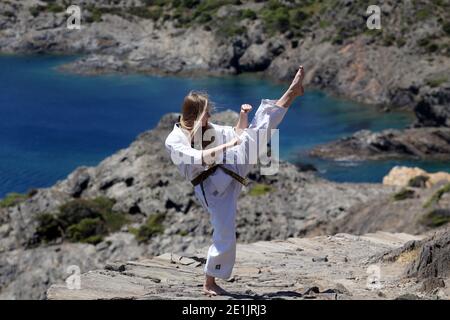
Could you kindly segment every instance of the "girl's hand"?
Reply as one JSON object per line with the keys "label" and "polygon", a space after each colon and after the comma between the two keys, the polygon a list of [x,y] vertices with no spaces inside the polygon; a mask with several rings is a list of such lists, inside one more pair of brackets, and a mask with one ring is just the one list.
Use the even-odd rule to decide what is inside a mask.
{"label": "girl's hand", "polygon": [[234,137],[233,139],[228,142],[227,147],[231,148],[232,147],[238,145],[243,141],[237,137]]}
{"label": "girl's hand", "polygon": [[243,104],[241,107],[241,113],[246,113],[246,114],[250,112],[252,110],[252,106],[248,104]]}

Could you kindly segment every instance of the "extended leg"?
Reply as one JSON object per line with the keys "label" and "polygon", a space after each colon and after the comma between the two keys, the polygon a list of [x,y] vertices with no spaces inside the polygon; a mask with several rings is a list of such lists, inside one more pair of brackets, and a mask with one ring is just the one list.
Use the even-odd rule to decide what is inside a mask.
{"label": "extended leg", "polygon": [[283,95],[276,103],[279,106],[283,107],[288,108],[297,97],[303,95],[304,91],[303,86],[304,70],[303,66],[300,66],[291,84],[288,89]]}
{"label": "extended leg", "polygon": [[263,99],[248,129],[243,132],[241,136],[242,142],[241,144],[227,151],[227,156],[234,160],[226,163],[236,163],[235,167],[230,169],[235,170],[242,176],[246,176],[256,162],[265,153],[265,145],[270,141],[272,130],[277,128],[283,119],[289,107],[295,99],[303,94],[303,84],[304,70],[301,65],[289,87],[279,100],[275,100]]}

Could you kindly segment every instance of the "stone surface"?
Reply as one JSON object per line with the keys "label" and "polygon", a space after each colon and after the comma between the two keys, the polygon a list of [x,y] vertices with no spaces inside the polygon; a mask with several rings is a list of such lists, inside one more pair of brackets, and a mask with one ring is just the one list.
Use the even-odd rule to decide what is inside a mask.
{"label": "stone surface", "polygon": [[450,182],[450,174],[446,172],[429,173],[417,167],[413,168],[400,166],[394,166],[391,170],[383,179],[383,184],[387,185],[396,186],[408,186],[411,180],[412,179],[418,177],[425,177],[424,182],[424,187],[430,187],[438,183],[446,182]]}
{"label": "stone surface", "polygon": [[310,152],[311,156],[342,161],[374,160],[393,159],[415,159],[438,160],[450,160],[450,129],[441,127],[434,127],[432,128],[416,128],[401,130],[390,129],[375,133],[368,130],[359,131],[351,136],[342,138],[338,140],[314,147]]}
{"label": "stone surface", "polygon": [[[362,236],[354,236],[346,234],[308,238],[289,238],[285,240],[264,241],[238,245],[236,266],[230,280],[219,282],[230,294],[226,296],[216,297],[210,299],[323,299],[327,300],[356,299],[392,299],[410,294],[420,298],[428,298],[417,282],[402,276],[406,265],[404,261],[379,262],[380,276],[380,288],[368,287],[368,270],[371,256],[399,247],[407,241],[422,239],[405,234],[376,233]],[[68,290],[64,283],[52,285],[47,293],[47,299],[206,299],[202,292],[204,249],[190,254],[179,255],[170,253],[147,259],[131,262],[122,262],[124,271],[96,270],[81,275],[81,290]],[[312,261],[325,254],[329,261]],[[444,288],[445,298],[449,297],[450,292]],[[343,256],[348,256],[348,261],[341,260]]]}

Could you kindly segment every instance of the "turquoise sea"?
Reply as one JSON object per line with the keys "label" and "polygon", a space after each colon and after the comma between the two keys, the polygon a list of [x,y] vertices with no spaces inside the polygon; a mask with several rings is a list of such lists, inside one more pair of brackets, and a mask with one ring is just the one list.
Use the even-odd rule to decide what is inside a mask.
{"label": "turquoise sea", "polygon": [[[179,111],[183,98],[188,91],[194,89],[207,91],[215,102],[219,110],[232,109],[237,111],[242,103],[250,103],[256,108],[263,98],[274,99],[279,98],[286,86],[272,83],[254,76],[186,78],[133,75],[82,76],[58,72],[56,67],[75,58],[43,55],[39,56],[0,56],[0,198],[10,192],[25,192],[31,188],[52,186],[57,180],[63,179],[75,168],[82,165],[93,166],[116,151],[129,145],[139,133],[154,127],[164,113]],[[403,128],[413,121],[413,114],[405,112],[381,113],[373,107],[334,98],[318,91],[307,91],[306,95],[295,102],[280,128],[281,158],[315,164],[322,176],[335,181],[370,182],[379,182],[392,166],[400,164],[418,166],[429,171],[450,170],[450,164],[441,162],[411,161],[339,162],[310,159],[306,156],[306,151],[315,145],[337,139],[363,129],[378,131],[387,128]]]}

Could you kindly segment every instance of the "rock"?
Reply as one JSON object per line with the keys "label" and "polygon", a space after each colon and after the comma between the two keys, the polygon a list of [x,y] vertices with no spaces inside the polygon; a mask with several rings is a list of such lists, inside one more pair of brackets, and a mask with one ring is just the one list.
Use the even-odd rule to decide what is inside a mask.
{"label": "rock", "polygon": [[429,278],[425,279],[422,283],[421,290],[422,291],[426,293],[431,293],[435,291],[435,289],[439,288],[443,288],[445,287],[445,283],[443,279],[442,278],[432,277],[433,278]]}
{"label": "rock", "polygon": [[326,256],[322,257],[316,257],[312,258],[312,261],[315,262],[328,262],[328,257]]}
{"label": "rock", "polygon": [[[410,264],[406,271],[406,275],[410,277],[416,277],[419,279],[425,279],[439,277],[448,277],[450,273],[450,228],[445,228],[447,229],[438,232],[430,238],[423,242],[420,247],[420,251],[416,259],[412,262]],[[436,283],[435,279],[430,281]]]}
{"label": "rock", "polygon": [[418,295],[409,293],[405,293],[407,294],[403,294],[395,298],[395,300],[420,300],[420,297]]}
{"label": "rock", "polygon": [[325,233],[343,232],[355,234],[361,234],[379,231],[398,232],[410,233],[419,235],[426,232],[435,230],[445,226],[449,219],[450,196],[445,191],[448,187],[439,183],[432,187],[427,189],[409,189],[397,187],[391,191],[390,195],[378,198],[376,201],[355,205],[338,219],[334,220],[326,229]]}
{"label": "rock", "polygon": [[[389,277],[383,278],[383,294],[378,290],[360,290],[366,286],[367,272],[367,261],[371,256],[401,247],[408,237],[401,234],[378,233],[365,237],[357,237],[346,234],[306,238],[292,238],[282,241],[264,241],[248,244],[238,244],[236,265],[232,276],[229,280],[219,283],[231,294],[227,296],[218,296],[210,299],[317,299],[321,300],[338,299],[412,299],[420,295],[420,287],[414,282],[405,282],[403,278],[404,265],[400,265],[395,262],[383,262],[382,270],[389,270]],[[61,280],[53,282],[46,295],[49,300],[60,299],[204,299],[201,287],[204,277],[203,271],[204,263],[183,263],[184,259],[196,259],[204,256],[207,246],[188,256],[179,256],[168,253],[151,258],[114,264],[117,266],[126,266],[115,272],[116,267],[88,272],[81,275],[81,290],[69,290]],[[350,258],[345,267],[341,264],[337,263],[329,267],[312,262],[312,258],[324,253],[335,261],[344,254]],[[442,299],[448,298],[448,293],[442,291]],[[349,275],[353,276],[352,280],[345,280]],[[304,249],[299,255],[297,248]]]}
{"label": "rock", "polygon": [[313,148],[310,152],[311,156],[342,161],[349,160],[372,160],[395,159],[427,159],[446,160],[450,159],[450,129],[444,128],[413,128],[415,129],[397,130],[388,129],[378,133],[373,133],[367,130],[359,131],[351,136]]}
{"label": "rock", "polygon": [[243,71],[261,71],[266,69],[270,64],[272,59],[272,55],[268,48],[267,44],[252,44],[245,52],[239,60],[239,68]]}
{"label": "rock", "polygon": [[416,126],[441,126],[450,127],[450,87],[445,88],[439,88],[432,91],[426,94],[419,103],[415,106],[414,111],[417,117]]}
{"label": "rock", "polygon": [[383,184],[387,185],[396,186],[426,187],[431,187],[439,183],[446,183],[450,182],[450,174],[445,172],[428,173],[421,169],[416,167],[412,168],[399,166],[394,166],[391,170],[383,179]]}

